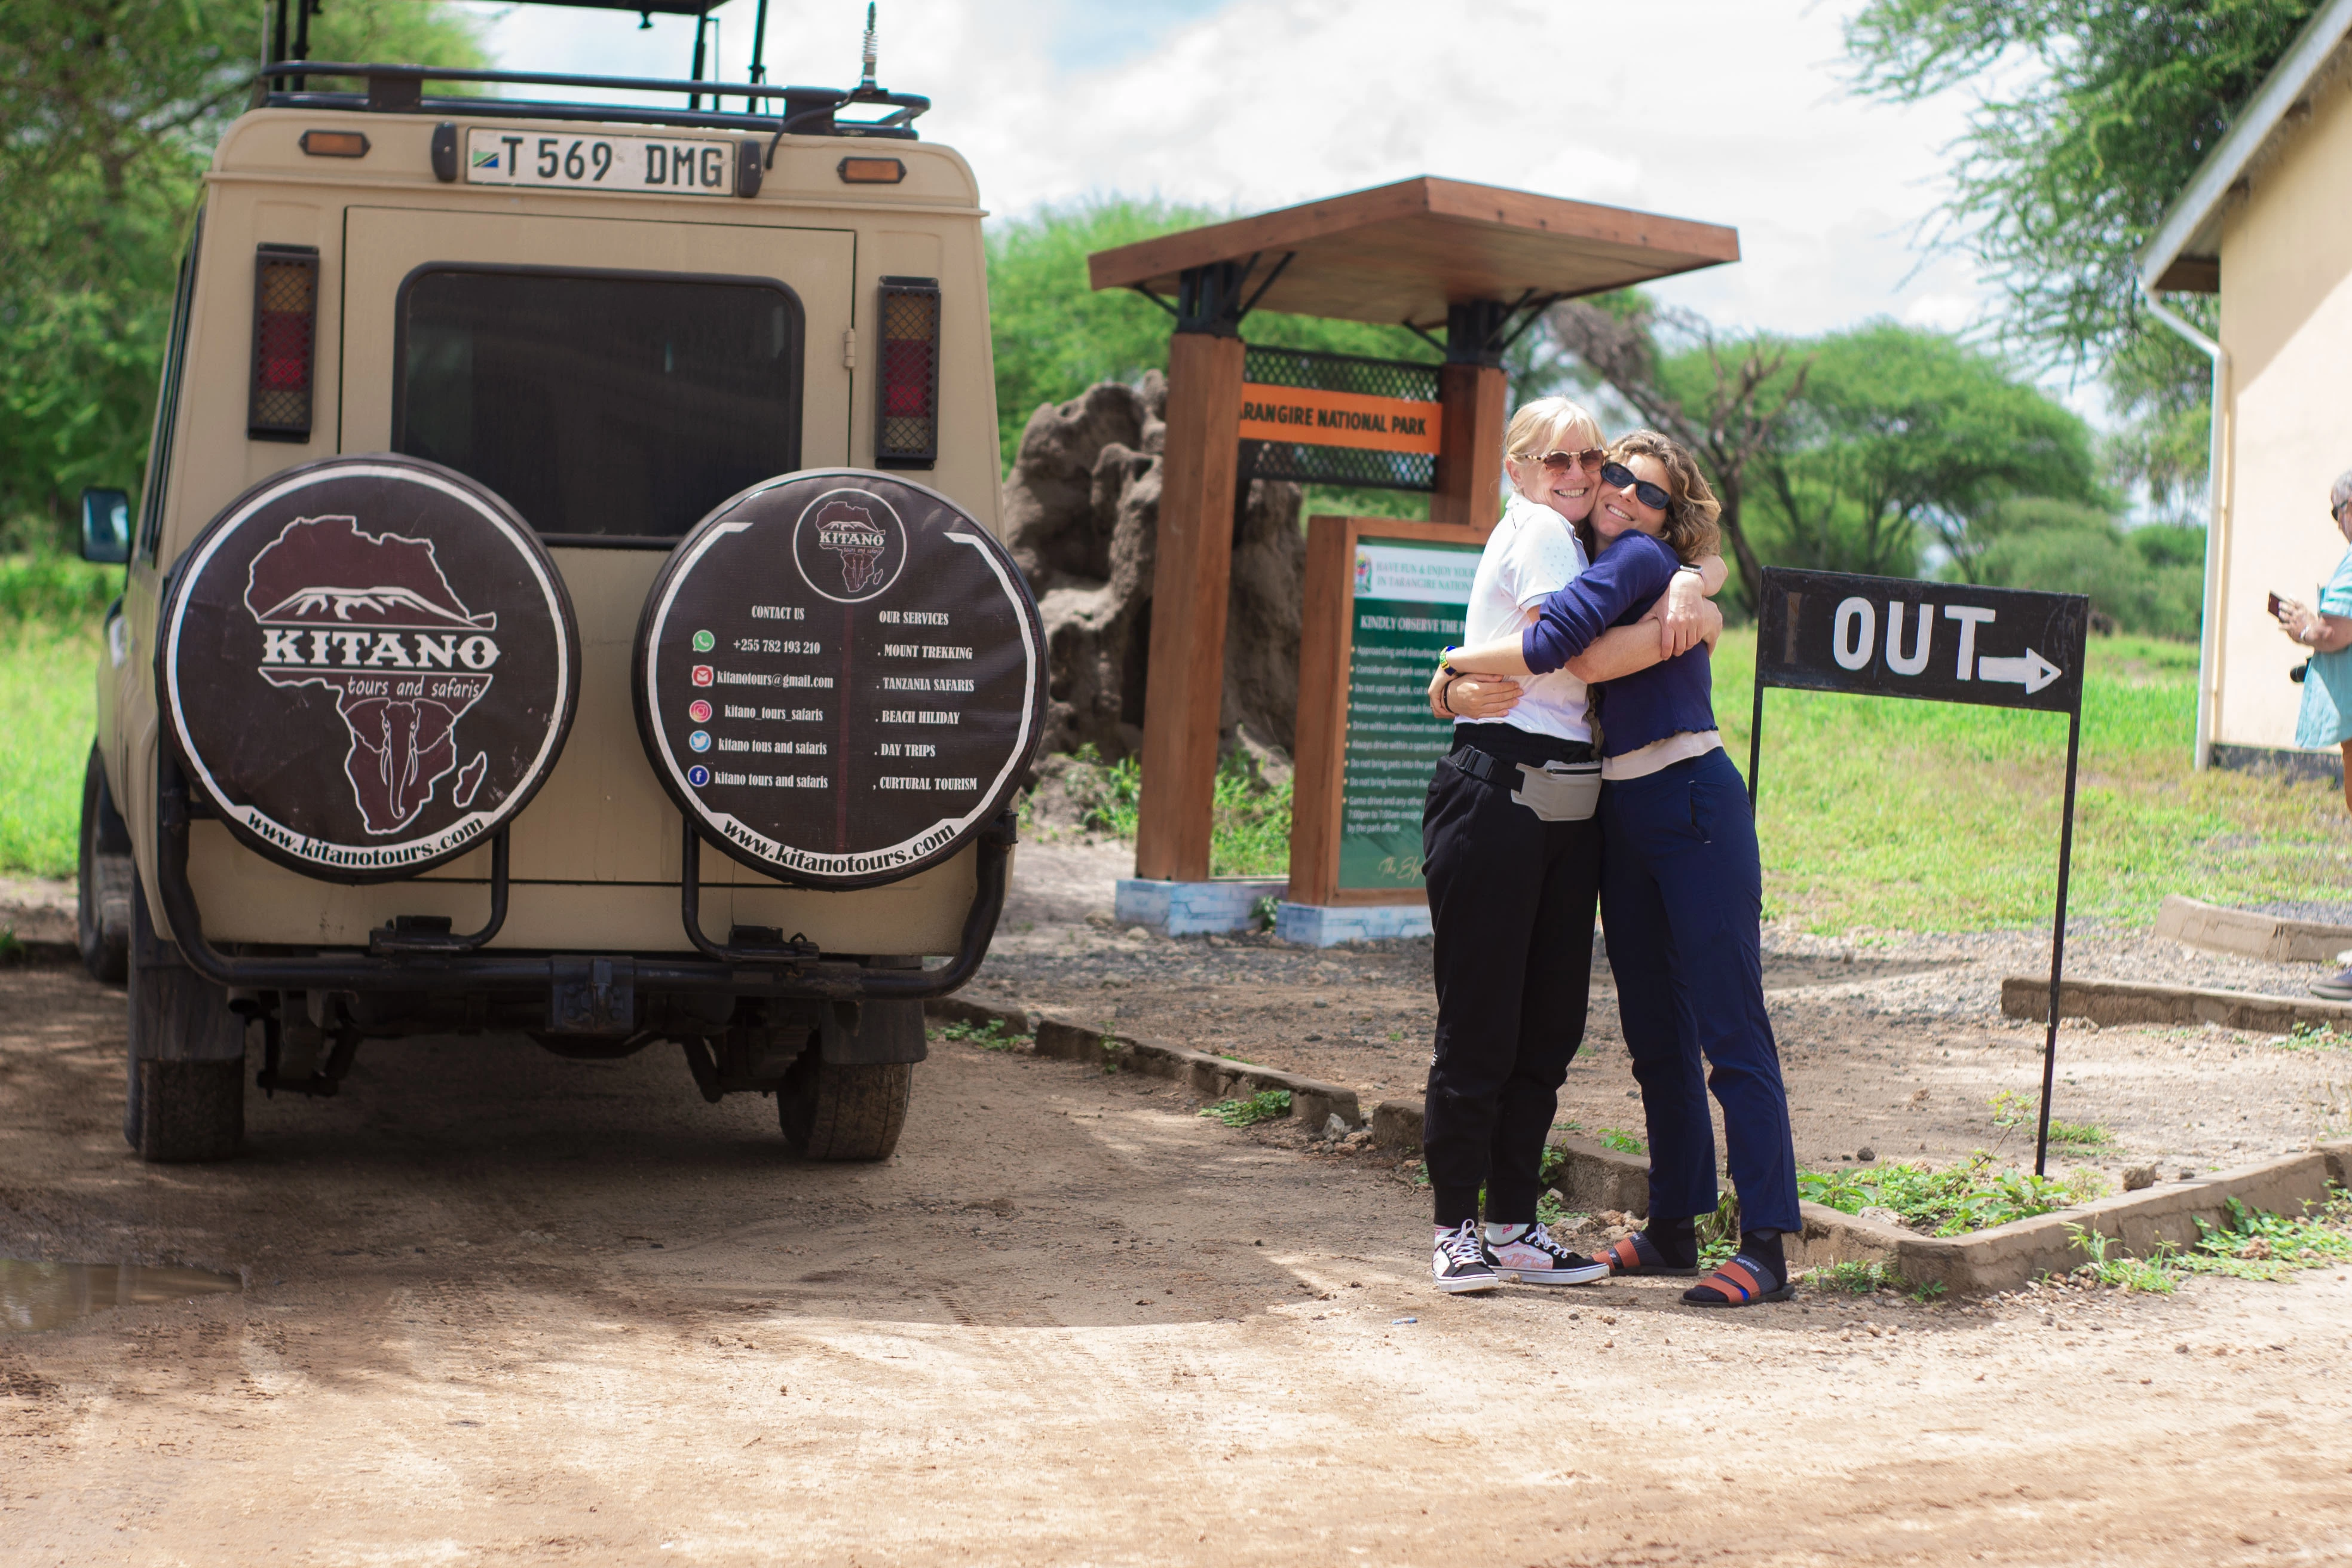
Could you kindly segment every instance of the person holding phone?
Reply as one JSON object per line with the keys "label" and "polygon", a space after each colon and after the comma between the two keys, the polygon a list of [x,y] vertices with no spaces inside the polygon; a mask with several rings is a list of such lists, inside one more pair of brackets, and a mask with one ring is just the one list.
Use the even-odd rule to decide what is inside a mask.
{"label": "person holding phone", "polygon": [[[1682,1296],[1690,1305],[1732,1309],[1794,1296],[1781,1237],[1801,1225],[1787,1096],[1760,980],[1760,855],[1742,779],[1724,752],[1712,710],[1709,653],[1700,646],[1599,686],[1603,847],[1601,904],[1625,1039],[1643,1096],[1652,1152],[1649,1211],[1643,1231],[1615,1246],[1610,1260],[1618,1273],[1696,1275],[1696,1219],[1718,1206],[1709,1087],[1721,1105],[1742,1230],[1738,1252]],[[1662,434],[1641,430],[1612,446],[1591,521],[1601,545],[1592,567],[1545,599],[1520,635],[1450,651],[1453,670],[1515,674],[1554,670],[1594,647],[1611,628],[1637,622],[1683,570],[1715,551],[1719,504],[1690,453]]]}
{"label": "person holding phone", "polygon": [[[2344,786],[2347,808],[2352,808],[2352,549],[2347,549],[2314,607],[2272,592],[2268,606],[2285,635],[2312,653],[2304,677],[2295,744],[2304,749],[2338,748],[2346,764]],[[2337,531],[2352,546],[2352,469],[2337,477],[2330,492],[2330,515]],[[2328,1000],[2352,1001],[2352,966],[2310,984],[2314,994]]]}
{"label": "person holding phone", "polygon": [[[1566,1071],[1584,1033],[1602,842],[1594,812],[1600,769],[1587,711],[1586,683],[1652,665],[1720,631],[1721,616],[1703,597],[1721,586],[1728,569],[1711,552],[1661,596],[1648,625],[1630,625],[1603,637],[1580,659],[1545,675],[1484,680],[1437,675],[1428,692],[1433,715],[1454,720],[1454,749],[1434,769],[1425,801],[1423,848],[1433,935],[1438,1013],[1423,1140],[1433,1198],[1433,1283],[1450,1295],[1491,1290],[1508,1278],[1531,1285],[1579,1285],[1606,1278],[1609,1266],[1560,1247],[1537,1219],[1541,1156]],[[1573,401],[1549,396],[1519,408],[1507,427],[1505,466],[1513,491],[1474,575],[1464,635],[1476,641],[1518,635],[1545,598],[1588,569],[1590,538],[1583,532],[1600,490],[1604,453],[1597,423]]]}

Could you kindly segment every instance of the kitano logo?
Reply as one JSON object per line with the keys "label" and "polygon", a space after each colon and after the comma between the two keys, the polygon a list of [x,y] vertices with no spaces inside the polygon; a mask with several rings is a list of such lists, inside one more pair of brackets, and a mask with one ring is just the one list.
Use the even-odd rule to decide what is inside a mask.
{"label": "kitano logo", "polygon": [[897,514],[882,498],[868,491],[844,489],[819,495],[803,512],[794,529],[794,560],[805,582],[819,594],[838,603],[857,603],[877,597],[894,584],[907,559],[906,530]]}
{"label": "kitano logo", "polygon": [[455,773],[450,797],[459,808],[470,807],[488,767],[481,751],[461,767],[457,721],[488,692],[499,657],[495,614],[475,614],[458,598],[437,563],[432,541],[391,533],[367,534],[351,515],[295,519],[251,562],[244,604],[263,635],[258,673],[273,688],[321,687],[332,691],[351,742],[343,768],[368,834],[399,833],[416,820],[442,779]]}

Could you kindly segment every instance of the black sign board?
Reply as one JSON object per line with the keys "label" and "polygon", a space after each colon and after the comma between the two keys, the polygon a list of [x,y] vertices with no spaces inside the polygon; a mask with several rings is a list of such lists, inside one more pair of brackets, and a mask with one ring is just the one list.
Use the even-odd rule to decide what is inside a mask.
{"label": "black sign board", "polygon": [[745,865],[803,885],[848,889],[898,880],[950,856],[1007,804],[1039,740],[1047,679],[1041,617],[1016,563],[986,529],[943,495],[898,478],[860,469],[807,470],[765,482],[726,501],[680,542],[650,592],[637,634],[634,686],[640,733],[658,779],[705,836]]}
{"label": "black sign board", "polygon": [[1769,686],[1871,696],[1889,696],[2064,712],[2069,718],[2053,931],[2050,1003],[2035,1172],[2044,1173],[2055,1056],[2089,606],[2086,596],[1769,567],[1763,573],[1748,780],[1751,806],[1757,797],[1764,690]]}
{"label": "black sign board", "polygon": [[268,858],[314,877],[360,883],[408,877],[461,856],[496,833],[525,805],[555,766],[577,703],[580,655],[574,615],[558,572],[531,529],[494,492],[456,471],[417,458],[379,455],[336,458],[284,470],[239,496],[208,526],[174,570],[156,655],[165,721],[190,776],[236,837]]}
{"label": "black sign board", "polygon": [[1773,568],[1767,570],[1759,622],[1758,684],[2069,712],[2079,709],[2089,601],[2079,595]]}

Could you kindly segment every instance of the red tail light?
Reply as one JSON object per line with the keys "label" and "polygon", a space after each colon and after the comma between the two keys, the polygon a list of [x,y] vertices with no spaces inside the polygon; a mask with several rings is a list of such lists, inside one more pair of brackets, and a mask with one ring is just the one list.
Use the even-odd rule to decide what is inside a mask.
{"label": "red tail light", "polygon": [[878,406],[876,437],[876,467],[883,468],[929,468],[935,466],[938,451],[938,376],[940,299],[937,279],[887,277],[880,279],[878,308],[879,334]]}
{"label": "red tail light", "polygon": [[311,435],[319,266],[319,253],[315,247],[262,245],[257,251],[253,363],[248,416],[249,438],[307,442]]}

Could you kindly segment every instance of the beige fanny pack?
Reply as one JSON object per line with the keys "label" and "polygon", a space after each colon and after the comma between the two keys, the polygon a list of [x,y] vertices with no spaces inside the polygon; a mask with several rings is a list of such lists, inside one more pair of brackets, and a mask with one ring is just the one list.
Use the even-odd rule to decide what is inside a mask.
{"label": "beige fanny pack", "polygon": [[1513,801],[1530,809],[1540,821],[1552,822],[1589,820],[1595,813],[1601,784],[1601,763],[1552,762],[1538,767],[1524,763],[1517,765],[1524,782],[1512,795]]}

